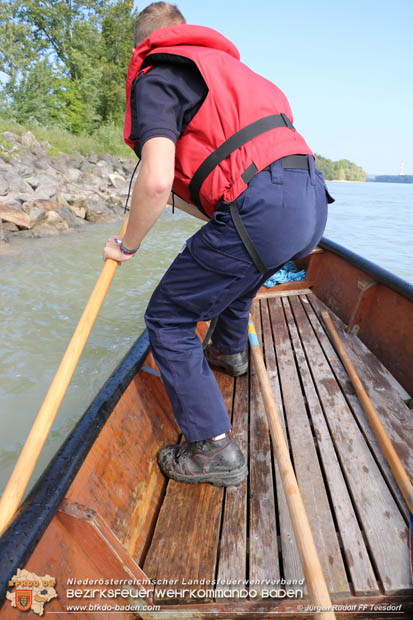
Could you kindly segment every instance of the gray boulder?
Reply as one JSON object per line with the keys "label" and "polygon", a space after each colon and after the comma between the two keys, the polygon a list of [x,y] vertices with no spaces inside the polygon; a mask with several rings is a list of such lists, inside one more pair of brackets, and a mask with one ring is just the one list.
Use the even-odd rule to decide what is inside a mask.
{"label": "gray boulder", "polygon": [[99,160],[95,166],[93,172],[101,177],[107,181],[109,181],[110,177],[110,176],[113,172],[113,167],[111,163],[105,160]]}
{"label": "gray boulder", "polygon": [[44,156],[40,156],[33,161],[33,165],[34,165],[36,169],[43,170],[47,170],[50,166],[48,158]]}
{"label": "gray boulder", "polygon": [[40,154],[43,152],[42,148],[40,144],[31,131],[26,131],[21,137],[20,141],[21,145],[29,150],[35,154]]}
{"label": "gray boulder", "polygon": [[20,136],[11,132],[7,131],[5,131],[0,134],[5,140],[11,143],[20,143]]}
{"label": "gray boulder", "polygon": [[71,154],[67,155],[67,165],[72,168],[79,169],[83,162],[84,162],[84,158],[79,152],[75,151],[74,150]]}
{"label": "gray boulder", "polygon": [[113,221],[117,219],[117,214],[109,204],[103,201],[99,198],[93,198],[89,197],[84,199],[75,206],[86,208],[86,219],[90,222],[106,222]]}
{"label": "gray boulder", "polygon": [[14,167],[15,172],[20,176],[27,179],[27,177],[29,177],[33,175],[35,171],[35,169],[33,165],[29,165],[25,163],[21,162],[18,162]]}
{"label": "gray boulder", "polygon": [[0,176],[0,196],[5,196],[8,194],[9,188],[9,184],[6,178],[2,176]]}
{"label": "gray boulder", "polygon": [[1,153],[0,155],[0,171],[2,172],[8,170],[12,170],[12,166],[1,157]]}
{"label": "gray boulder", "polygon": [[81,164],[80,169],[82,172],[93,173],[93,172],[95,168],[95,164],[92,163],[86,160]]}
{"label": "gray boulder", "polygon": [[37,188],[34,194],[35,199],[51,199],[55,198],[59,189],[59,182],[51,182],[47,184],[43,184]]}
{"label": "gray boulder", "polygon": [[2,245],[8,243],[8,236],[9,238],[8,232],[1,221],[0,222],[0,248],[1,246]]}
{"label": "gray boulder", "polygon": [[76,183],[80,180],[82,173],[80,172],[82,171],[77,168],[67,168],[67,169],[64,174],[64,179],[67,181]]}
{"label": "gray boulder", "polygon": [[114,188],[122,191],[123,192],[127,191],[128,187],[128,183],[123,175],[121,175],[118,173],[114,173],[109,175],[109,179],[111,184]]}
{"label": "gray boulder", "polygon": [[38,174],[33,175],[25,179],[28,184],[35,190],[44,185],[49,185],[54,184],[57,186],[59,183],[59,179],[58,175],[54,169],[51,169],[53,173],[50,173],[48,168],[48,170],[43,171]]}
{"label": "gray boulder", "polygon": [[75,217],[79,219],[85,220],[86,218],[86,209],[83,207],[81,207],[73,205],[69,205],[68,207]]}
{"label": "gray boulder", "polygon": [[31,206],[28,210],[27,213],[30,219],[30,223],[31,227],[32,228],[37,225],[46,220],[47,214],[47,212],[35,206]]}
{"label": "gray boulder", "polygon": [[88,153],[86,157],[87,162],[88,162],[91,164],[96,164],[98,161],[98,155],[95,153]]}
{"label": "gray boulder", "polygon": [[55,211],[48,211],[44,220],[37,224],[32,228],[33,236],[37,237],[42,236],[56,235],[62,232],[65,232],[69,230],[69,225],[61,215]]}
{"label": "gray boulder", "polygon": [[[102,190],[106,189],[106,184],[101,177],[91,172],[83,172],[79,181],[78,185],[87,190]],[[78,190],[79,193],[79,187]]]}
{"label": "gray boulder", "polygon": [[58,210],[58,215],[67,223],[70,228],[79,228],[87,224],[86,220],[80,217],[78,217],[73,213],[72,208],[68,207],[63,207]]}
{"label": "gray boulder", "polygon": [[48,166],[49,165],[52,167],[56,170],[63,174],[67,171],[68,167],[67,159],[65,155],[61,154],[57,156],[52,156],[48,158],[49,162]]}
{"label": "gray boulder", "polygon": [[29,195],[33,193],[32,187],[24,180],[13,170],[7,171],[2,171],[2,176],[3,180],[7,181],[9,189],[9,193],[22,194],[29,194]]}

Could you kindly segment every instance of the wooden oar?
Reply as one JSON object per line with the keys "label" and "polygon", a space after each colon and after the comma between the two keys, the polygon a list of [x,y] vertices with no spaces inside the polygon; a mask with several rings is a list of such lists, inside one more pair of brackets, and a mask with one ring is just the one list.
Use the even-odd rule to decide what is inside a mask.
{"label": "wooden oar", "polygon": [[387,461],[392,471],[401,492],[405,500],[410,512],[410,534],[409,538],[410,554],[410,564],[411,574],[413,578],[413,486],[409,477],[401,462],[364,387],[348,355],[329,314],[326,310],[322,310],[321,315],[326,326],[330,334],[335,347],[350,378],[354,388]]}
{"label": "wooden oar", "polygon": [[[22,499],[42,449],[71,379],[100,309],[118,266],[118,261],[107,259],[60,364],[58,369],[36,418],[0,501],[0,535],[4,531],[15,513]],[[126,231],[127,217],[118,236],[122,237]]]}
{"label": "wooden oar", "polygon": [[282,427],[264,362],[260,346],[253,321],[250,315],[248,332],[252,358],[253,358],[261,390],[272,439],[293,528],[298,549],[300,556],[307,585],[314,607],[319,610],[315,617],[324,620],[334,620],[335,618],[330,597],[317,552],[302,498],[299,490]]}

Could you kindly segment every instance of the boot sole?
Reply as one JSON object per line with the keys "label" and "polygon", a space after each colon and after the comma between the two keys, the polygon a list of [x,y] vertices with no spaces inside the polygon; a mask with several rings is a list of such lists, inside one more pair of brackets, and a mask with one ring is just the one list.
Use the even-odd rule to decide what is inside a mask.
{"label": "boot sole", "polygon": [[244,481],[248,474],[248,468],[245,463],[242,468],[231,473],[214,474],[208,473],[188,476],[177,472],[173,472],[165,471],[161,464],[159,463],[161,471],[168,477],[176,481],[190,484],[209,483],[215,486],[221,487],[238,486]]}

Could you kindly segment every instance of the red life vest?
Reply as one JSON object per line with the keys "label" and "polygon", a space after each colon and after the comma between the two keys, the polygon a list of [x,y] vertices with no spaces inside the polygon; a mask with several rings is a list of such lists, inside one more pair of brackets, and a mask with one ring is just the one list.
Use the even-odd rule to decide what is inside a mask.
{"label": "red life vest", "polygon": [[[131,92],[136,79],[167,55],[170,62],[180,62],[184,59],[194,62],[206,83],[208,95],[176,144],[175,175],[173,190],[186,201],[199,205],[210,217],[221,200],[232,202],[245,190],[251,175],[262,170],[274,161],[288,155],[312,153],[302,136],[292,127],[293,117],[288,101],[282,91],[272,83],[254,72],[241,62],[237,49],[231,42],[214,30],[206,27],[183,24],[156,30],[134,50],[129,66],[126,84],[127,105],[124,130],[124,141],[134,149],[139,141],[132,134]],[[254,134],[268,116],[263,132],[252,139],[248,136],[249,126],[253,127]],[[240,145],[231,151],[231,142],[226,142],[235,134]],[[238,137],[242,135],[246,142],[242,144]],[[198,170],[204,161],[203,173]],[[216,152],[207,163],[207,158]]]}

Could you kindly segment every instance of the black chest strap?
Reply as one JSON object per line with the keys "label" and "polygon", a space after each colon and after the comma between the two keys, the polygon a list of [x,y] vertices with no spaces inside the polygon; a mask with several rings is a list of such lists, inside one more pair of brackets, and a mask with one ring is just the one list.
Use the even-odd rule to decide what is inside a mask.
{"label": "black chest strap", "polygon": [[292,123],[284,113],[266,116],[251,123],[234,134],[224,142],[203,161],[196,171],[190,182],[189,187],[191,200],[203,213],[199,195],[202,185],[211,172],[224,160],[233,152],[254,138],[266,132],[279,127],[287,127],[294,130]]}

